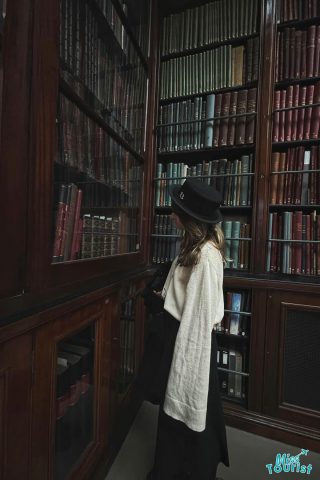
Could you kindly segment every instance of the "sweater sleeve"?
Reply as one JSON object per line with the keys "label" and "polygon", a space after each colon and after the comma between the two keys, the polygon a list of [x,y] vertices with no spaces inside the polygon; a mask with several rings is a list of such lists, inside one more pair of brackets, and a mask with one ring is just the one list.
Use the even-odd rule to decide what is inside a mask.
{"label": "sweater sleeve", "polygon": [[193,268],[187,287],[184,305],[179,330],[177,336],[167,387],[164,405],[164,411],[170,416],[185,423],[190,429],[200,432],[204,430],[206,425],[206,418],[209,382],[211,347],[211,335],[213,326],[217,321],[217,313],[221,308],[222,280],[211,262],[206,259]]}

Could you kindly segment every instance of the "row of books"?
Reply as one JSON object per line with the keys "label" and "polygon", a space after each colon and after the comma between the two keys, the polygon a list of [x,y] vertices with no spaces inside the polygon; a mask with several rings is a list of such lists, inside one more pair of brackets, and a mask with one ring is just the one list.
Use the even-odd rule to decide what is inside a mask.
{"label": "row of books", "polygon": [[216,325],[216,331],[225,334],[241,336],[248,336],[250,328],[250,324],[249,315],[244,315],[243,312],[250,313],[251,304],[251,300],[249,292],[242,292],[224,291],[224,297],[225,313],[221,323]]}
{"label": "row of books", "polygon": [[308,1],[304,0],[278,0],[277,3],[277,17],[279,22],[285,22],[295,20],[303,20],[315,17],[320,16],[320,6],[318,0],[312,0]]}
{"label": "row of books", "polygon": [[89,214],[85,214],[82,221],[83,229],[81,233],[81,246],[80,259],[86,259],[109,256],[139,251],[138,234],[138,220],[137,216],[131,213],[130,216],[127,212],[121,211],[111,216],[93,216]]}
{"label": "row of books", "polygon": [[[273,108],[274,106],[273,130],[272,137],[274,142],[293,141],[291,140],[315,139],[319,138],[320,130],[320,81],[313,85],[304,86],[300,85],[290,85],[284,90],[277,90],[275,91]],[[280,109],[285,109],[287,110],[277,111]]]}
{"label": "row of books", "polygon": [[240,374],[245,372],[246,360],[246,350],[238,350],[224,346],[220,346],[218,343],[217,358],[217,363],[220,391],[222,395],[241,400],[246,400],[246,384],[247,382],[246,377]]}
{"label": "row of books", "polygon": [[320,75],[320,26],[312,25],[306,30],[301,30],[297,28],[287,28],[283,31],[278,31],[277,46],[276,73],[276,81],[291,79],[297,79],[309,77],[316,77]]}
{"label": "row of books", "polygon": [[91,119],[84,114],[75,104],[61,94],[60,112],[58,124],[58,162],[86,174],[91,178],[105,183],[110,186],[115,186],[120,188],[127,192],[131,183],[137,182],[141,173],[133,156],[119,144]]}
{"label": "row of books", "polygon": [[89,214],[81,215],[83,191],[72,183],[67,185],[61,184],[59,192],[59,201],[55,215],[55,230],[53,252],[53,263],[72,260],[76,260],[82,258],[91,258],[130,252],[137,250],[137,232],[138,226],[137,211],[126,212],[120,211],[116,214],[112,216],[94,216]]}
{"label": "row of books", "polygon": [[[112,2],[107,0],[96,0],[96,2],[101,11],[107,20],[109,25],[113,31],[116,38],[124,53],[127,53],[128,49],[128,43],[129,39],[125,29],[118,15]],[[128,8],[125,3],[121,2],[122,4],[122,8],[126,14]]]}
{"label": "row of books", "polygon": [[119,385],[119,393],[124,393],[132,380],[135,373],[135,323],[134,319],[135,309],[135,301],[131,298],[121,304],[120,329],[120,356]]}
{"label": "row of books", "polygon": [[[173,220],[171,215],[162,215],[156,214],[154,218],[154,222],[153,233],[154,231],[153,245],[152,262],[157,264],[164,263],[168,261],[173,261],[179,252],[181,240],[182,232],[176,226]],[[166,235],[169,237],[162,237],[162,235]],[[170,235],[174,236],[176,237],[170,237]]]}
{"label": "row of books", "polygon": [[155,187],[155,207],[162,207],[171,206],[169,191],[170,186],[174,184],[182,184],[187,176],[192,176],[203,177],[202,181],[212,186],[221,192],[222,196],[222,205],[231,206],[247,206],[251,205],[251,189],[252,183],[251,176],[246,174],[252,172],[252,166],[253,154],[240,156],[240,159],[217,159],[207,162],[204,161],[190,167],[183,163],[168,163],[164,172],[164,165],[160,163],[157,164]]}
{"label": "row of books", "polygon": [[[277,212],[269,213],[269,240],[273,239],[288,240],[284,242],[268,241],[267,268],[267,272],[279,272],[287,274],[320,275],[320,215],[316,210],[307,215],[302,211],[288,212]],[[296,241],[303,240],[303,243],[289,241]],[[311,243],[314,241],[319,243]]]}
{"label": "row of books", "polygon": [[[290,204],[293,205],[320,205],[320,146],[313,146],[308,150],[302,147],[289,148],[287,152],[273,152],[272,156],[271,167],[272,173],[270,187],[270,205],[276,205]],[[292,173],[282,173],[290,170]],[[319,170],[315,173],[313,170]]]}
{"label": "row of books", "polygon": [[74,337],[63,342],[59,343],[57,358],[56,417],[55,454],[55,479],[67,478],[68,474],[82,453],[92,440],[93,429],[93,347],[90,340],[86,344]]}
{"label": "row of books", "polygon": [[[110,44],[99,36],[98,25],[88,5],[78,1],[73,3],[68,0],[62,3],[66,11],[75,9],[74,14],[66,18],[62,10],[62,19],[70,19],[72,23],[66,27],[62,22],[61,26],[62,30],[61,34],[62,42],[61,57],[62,77],[78,95],[121,135],[130,143],[137,142],[134,137],[140,134],[143,128],[146,94],[147,77],[139,57],[129,42],[130,64],[127,58],[115,55],[110,48]],[[68,30],[64,30],[65,26]]]}
{"label": "row of books", "polygon": [[171,54],[207,45],[218,42],[253,34],[259,30],[258,21],[259,23],[258,4],[258,0],[244,0],[239,4],[238,0],[218,0],[193,8],[187,9],[180,13],[171,15],[164,18],[163,23],[161,51],[163,55]]}
{"label": "row of books", "polygon": [[204,93],[225,88],[244,85],[245,84],[257,80],[258,76],[259,60],[259,38],[256,37],[247,41],[244,45],[236,46],[226,45],[195,54],[171,59],[161,63],[160,99],[168,99],[176,97]]}
{"label": "row of books", "polygon": [[221,225],[225,238],[225,257],[226,259],[225,268],[229,269],[248,270],[250,262],[250,251],[251,225],[248,223],[242,223],[238,220],[224,220]]}
{"label": "row of books", "polygon": [[255,118],[257,95],[257,88],[253,88],[219,94],[210,94],[204,98],[200,97],[170,104],[161,106],[159,113],[158,140],[158,150],[162,153],[186,150],[194,150],[229,145],[253,144],[255,136]]}

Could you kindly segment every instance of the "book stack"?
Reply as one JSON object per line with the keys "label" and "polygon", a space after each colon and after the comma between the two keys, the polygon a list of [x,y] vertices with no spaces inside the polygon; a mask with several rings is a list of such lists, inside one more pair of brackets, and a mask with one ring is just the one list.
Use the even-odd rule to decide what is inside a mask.
{"label": "book stack", "polygon": [[55,479],[66,478],[71,469],[81,454],[88,445],[92,439],[93,415],[93,353],[92,346],[88,345],[79,344],[76,338],[72,338],[59,344],[57,360],[57,387],[56,410],[55,467]]}
{"label": "book stack", "polygon": [[[142,152],[144,139],[145,104],[146,100],[147,77],[146,72],[136,51],[129,39],[113,6],[112,2],[104,2],[106,19],[103,28],[96,12],[89,3],[78,0],[67,0],[61,3],[60,46],[60,52],[62,72],[62,79],[101,117],[138,152]],[[108,25],[114,33],[109,35],[105,32]],[[123,55],[115,55],[118,50]]]}
{"label": "book stack", "polygon": [[251,35],[257,32],[258,28],[258,15],[257,0],[245,0],[240,4],[235,0],[219,0],[193,8],[188,9],[180,13],[171,15],[164,18],[163,24],[161,49],[162,55],[167,55],[212,44],[212,43],[225,41],[234,38]]}
{"label": "book stack", "polygon": [[314,84],[306,86],[297,84],[288,86],[285,90],[276,90],[274,97],[274,105],[273,142],[279,142],[301,140],[318,139],[320,135],[320,81]]}
{"label": "book stack", "polygon": [[121,304],[120,329],[120,356],[121,354],[119,377],[119,393],[124,393],[130,384],[135,374],[135,317],[134,319],[135,311],[135,300],[131,298]]}
{"label": "book stack", "polygon": [[237,46],[225,45],[208,50],[204,52],[194,54],[175,58],[162,62],[161,67],[160,100],[165,100],[177,97],[206,93],[221,89],[244,85],[250,82],[257,80],[259,64],[259,38],[257,37],[252,41],[248,41],[243,45]]}
{"label": "book stack", "polygon": [[205,148],[249,144],[253,144],[255,137],[255,118],[257,89],[253,88],[219,94],[211,94],[204,97],[196,97],[191,99],[160,106],[158,133],[158,151],[162,153],[186,150],[197,150]]}
{"label": "book stack", "polygon": [[269,239],[267,261],[267,271],[275,273],[279,272],[286,274],[320,275],[320,218],[319,213],[315,210],[311,213],[305,213],[301,210],[296,211],[274,212],[269,212]]}
{"label": "book stack", "polygon": [[180,248],[181,238],[182,232],[176,226],[171,216],[172,215],[155,215],[154,220],[154,231],[153,252],[152,261],[157,264],[164,263],[169,261],[173,261],[179,252]]}
{"label": "book stack", "polygon": [[217,325],[216,331],[220,333],[239,336],[248,336],[250,328],[249,316],[242,313],[250,313],[251,303],[251,297],[249,292],[244,291],[240,292],[236,292],[225,290],[224,295],[225,313],[221,323]]}
{"label": "book stack", "polygon": [[250,250],[250,245],[251,225],[248,223],[242,223],[238,220],[224,220],[222,223],[222,228],[225,238],[225,251],[226,263],[225,268],[232,269],[246,270],[249,268]]}
{"label": "book stack", "polygon": [[217,363],[220,391],[223,396],[242,401],[246,399],[246,377],[240,374],[245,372],[246,360],[246,349],[239,350],[229,346],[219,346],[217,352]]}
{"label": "book stack", "polygon": [[[312,146],[310,150],[302,146],[301,147],[289,148],[287,152],[273,152],[271,167],[272,173],[270,188],[270,205],[320,205],[320,146]],[[293,173],[284,173],[288,171]]]}
{"label": "book stack", "polygon": [[278,16],[278,21],[282,22],[286,22],[296,20],[303,20],[320,16],[320,6],[318,0],[304,1],[306,0],[281,0],[277,2]]}

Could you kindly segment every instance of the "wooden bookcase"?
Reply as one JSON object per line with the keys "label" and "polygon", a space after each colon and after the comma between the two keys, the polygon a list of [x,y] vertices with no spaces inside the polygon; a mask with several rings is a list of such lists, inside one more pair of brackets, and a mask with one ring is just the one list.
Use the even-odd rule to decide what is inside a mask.
{"label": "wooden bookcase", "polygon": [[[191,167],[225,158],[233,164],[216,179],[239,178],[239,158],[252,155],[252,171],[240,173],[250,173],[251,193],[242,205],[230,204],[227,199],[222,209],[226,221],[238,221],[252,225],[235,241],[250,247],[244,267],[225,269],[226,302],[236,293],[249,296],[243,311],[234,313],[248,318],[245,335],[217,332],[222,355],[224,350],[242,351],[242,371],[243,399],[224,394],[225,415],[231,425],[319,452],[320,431],[315,425],[319,419],[318,390],[312,389],[311,400],[292,391],[292,370],[297,373],[303,391],[309,392],[320,365],[314,342],[319,329],[319,276],[267,271],[268,252],[279,236],[271,237],[270,214],[302,210],[303,215],[320,210],[319,205],[279,205],[272,200],[275,177],[299,178],[299,173],[274,174],[274,153],[286,153],[289,148],[319,146],[319,138],[273,143],[274,118],[286,109],[275,113],[275,92],[296,85],[300,88],[318,83],[319,78],[276,80],[278,33],[292,27],[306,32],[313,25],[320,26],[319,11],[309,19],[280,20],[280,0],[257,1],[258,11],[257,29],[245,30],[254,17],[254,8],[248,17],[226,16],[226,6],[233,7],[233,0],[213,2],[223,5],[224,35],[240,21],[233,35],[212,39],[203,45],[194,45],[186,52],[162,52],[162,25],[164,17],[188,10],[189,17],[196,25],[196,16],[190,13],[208,10],[203,1],[176,0],[147,2],[150,9],[143,8],[144,1],[128,1],[124,9],[120,0],[77,2],[53,0],[47,2],[10,0],[7,5],[0,37],[2,86],[1,103],[0,212],[4,227],[0,240],[3,261],[0,282],[0,342],[1,346],[0,413],[4,430],[0,438],[0,456],[3,478],[54,478],[56,441],[57,363],[61,344],[86,331],[91,340],[93,360],[92,402],[89,408],[93,427],[82,450],[70,464],[71,478],[91,478],[98,465],[112,459],[136,411],[135,378],[143,350],[144,307],[139,294],[161,255],[174,255],[175,232],[169,238],[165,230],[154,232],[155,215],[169,216],[171,205],[157,206],[156,189],[173,180],[175,165],[183,162]],[[221,95],[226,115],[219,116],[225,130],[228,102],[236,92],[241,95],[256,88],[256,103],[246,121],[254,120],[255,138],[246,143],[205,147],[206,137],[194,148],[158,152],[158,124],[162,121],[170,135],[176,130],[169,105],[180,103],[187,112],[202,100],[212,102],[211,94]],[[108,240],[114,238],[102,223],[90,234],[105,241],[89,251],[94,258],[79,259],[79,248],[72,251],[73,239],[59,260],[53,262],[58,201],[62,185],[75,184],[78,190],[89,187],[97,195],[82,205],[81,216],[90,215],[104,221],[117,215],[136,219],[135,230],[119,232],[126,240],[110,254]],[[199,65],[220,67],[223,61],[227,85],[217,85],[159,100],[162,94],[161,79],[163,65],[171,62],[180,72],[189,56],[201,58]],[[256,76],[236,85],[228,84],[227,57],[242,58],[242,46],[256,44]],[[140,141],[129,127],[129,112],[124,109],[127,93],[134,94],[140,86],[137,108],[143,117],[137,124],[142,131]],[[106,53],[112,75],[118,82],[113,103],[101,106],[101,82],[106,79]],[[134,202],[129,204],[125,183],[129,178],[125,165],[140,168],[141,178]],[[82,55],[88,55],[88,43],[94,52],[84,72]],[[159,162],[168,167],[169,182],[161,175]],[[87,146],[93,129],[95,133],[95,148]],[[200,123],[210,127],[211,117],[204,115]],[[107,151],[111,143],[115,157],[100,154]],[[19,465],[14,462],[16,447],[21,453]],[[162,251],[154,249],[157,238],[162,240]],[[208,54],[214,50],[220,52],[216,62]],[[170,254],[164,248],[168,239],[173,242]],[[210,178],[199,166],[194,172]],[[297,335],[304,340],[298,346],[295,340]],[[232,230],[226,241],[233,242]],[[193,130],[185,129],[185,139]],[[77,191],[73,186],[73,205]],[[179,79],[175,86],[184,86]]]}
{"label": "wooden bookcase", "polygon": [[[293,79],[276,79],[279,57],[278,34],[290,27],[306,31],[307,42],[315,44],[313,52],[320,56],[319,47],[310,32],[318,31],[319,17],[317,2],[292,2],[268,0],[256,3],[258,10],[258,30],[241,32],[241,15],[224,16],[225,8],[233,12],[233,2],[164,2],[162,8],[158,36],[158,105],[157,130],[158,152],[154,173],[154,220],[152,261],[157,263],[171,259],[178,245],[176,233],[167,219],[171,211],[166,190],[167,185],[182,182],[186,175],[174,165],[183,162],[188,165],[187,175],[201,176],[205,182],[212,175],[223,174],[222,178],[227,178],[231,171],[212,167],[211,173],[205,165],[219,159],[233,160],[249,153],[253,154],[251,177],[251,204],[239,206],[225,203],[222,207],[224,220],[232,219],[251,224],[250,234],[245,236],[250,247],[248,268],[226,268],[225,273],[225,291],[229,296],[233,293],[250,294],[250,301],[245,312],[250,335],[233,335],[226,331],[217,331],[221,362],[225,352],[231,349],[233,366],[235,361],[234,353],[244,348],[242,363],[242,383],[245,387],[245,399],[236,398],[222,390],[225,411],[229,424],[298,445],[308,442],[311,448],[318,451],[319,430],[314,428],[314,420],[319,418],[319,408],[308,404],[307,396],[296,399],[287,392],[291,369],[289,353],[295,315],[317,330],[319,319],[317,315],[318,271],[299,270],[299,259],[305,265],[304,255],[310,248],[315,268],[319,264],[317,223],[310,237],[296,235],[300,227],[295,218],[292,232],[288,229],[287,236],[273,235],[270,214],[288,212],[285,216],[294,218],[292,212],[302,211],[303,219],[312,212],[318,217],[320,213],[318,182],[319,168],[319,132],[317,116],[319,112],[315,85],[311,121],[310,139],[303,134],[301,139],[274,143],[273,135],[278,113],[284,115],[285,122],[303,108],[292,108],[291,103],[282,105],[283,110],[274,107],[275,91],[296,85],[308,87],[319,83],[318,73],[308,73],[308,78],[300,78],[300,72],[296,72]],[[206,127],[203,139],[197,140],[198,125],[211,125],[207,120],[215,116],[214,124],[232,120],[232,105],[221,114],[216,100],[222,93],[222,101],[227,92],[241,91],[257,88],[255,111],[255,137],[252,145],[225,145],[225,141],[212,146],[206,145]],[[213,60],[206,60],[214,50],[239,47],[255,37],[259,38],[259,63],[256,80],[247,84],[245,77],[239,87],[218,84],[224,77],[216,79],[210,72],[219,73]],[[274,173],[274,152],[287,152],[292,146],[314,151],[314,160],[309,173],[309,187],[313,192],[313,201],[299,202],[299,182],[302,177],[303,164],[286,162],[284,170],[291,173]],[[271,200],[276,178],[282,176],[285,182],[279,192],[287,196],[286,185],[291,183],[291,204],[278,204]],[[216,26],[222,37],[210,38],[210,16],[220,12],[224,21]],[[199,115],[198,99],[208,103],[211,93],[215,93],[215,107]],[[269,265],[272,254],[281,268],[284,255],[288,256],[288,270],[270,271]],[[221,364],[221,383],[230,380],[232,392],[235,372]],[[313,348],[311,334],[302,347],[295,346],[302,357],[308,356],[304,349]],[[292,37],[286,61],[296,57],[297,46]],[[244,25],[249,25],[255,8],[244,9]],[[312,389],[313,377],[309,377],[304,390]],[[235,237],[228,231],[226,236],[231,245]],[[227,307],[225,321],[238,312],[231,313]],[[225,56],[218,66],[225,69]],[[170,78],[170,69],[174,72],[171,80],[166,83],[165,78]],[[279,245],[278,258],[273,245]],[[296,15],[284,21],[284,15]],[[195,43],[195,28],[199,34]],[[203,78],[199,69],[203,65]],[[299,18],[301,8],[304,18]],[[235,27],[236,18],[240,23]],[[319,395],[315,392],[315,402]],[[192,60],[197,56],[203,59]],[[284,129],[288,133],[288,124]]]}

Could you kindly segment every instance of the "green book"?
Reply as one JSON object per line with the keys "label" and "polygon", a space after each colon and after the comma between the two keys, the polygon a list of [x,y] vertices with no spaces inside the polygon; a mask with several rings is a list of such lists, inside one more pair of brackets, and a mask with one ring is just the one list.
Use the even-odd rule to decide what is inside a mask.
{"label": "green book", "polygon": [[231,240],[231,252],[232,264],[231,268],[236,269],[238,268],[239,245],[239,241],[238,239],[240,236],[240,221],[233,221],[232,224],[231,236],[234,240]]}
{"label": "green book", "polygon": [[[240,204],[241,206],[245,206],[249,204],[248,202],[249,198],[248,199],[249,182],[251,181],[251,177],[249,176],[244,176],[244,174],[241,178],[240,187]],[[248,155],[244,155],[240,158],[242,167],[241,169],[243,174],[248,173],[249,171],[249,157]]]}

